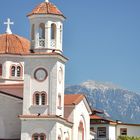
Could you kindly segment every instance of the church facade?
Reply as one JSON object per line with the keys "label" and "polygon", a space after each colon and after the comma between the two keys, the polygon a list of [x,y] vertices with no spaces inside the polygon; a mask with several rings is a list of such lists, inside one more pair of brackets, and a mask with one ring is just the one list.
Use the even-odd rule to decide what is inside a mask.
{"label": "church facade", "polygon": [[85,97],[81,94],[65,95],[64,93],[65,81],[65,64],[68,60],[63,54],[63,24],[65,17],[61,11],[53,4],[47,0],[38,5],[27,15],[29,19],[30,23],[30,33],[31,39],[30,41],[18,35],[12,33],[10,28],[10,24],[14,24],[8,19],[6,23],[7,27],[6,33],[0,35],[0,105],[0,140],[4,139],[5,140],[66,140],[90,140],[93,138],[90,134],[90,119],[91,109]]}

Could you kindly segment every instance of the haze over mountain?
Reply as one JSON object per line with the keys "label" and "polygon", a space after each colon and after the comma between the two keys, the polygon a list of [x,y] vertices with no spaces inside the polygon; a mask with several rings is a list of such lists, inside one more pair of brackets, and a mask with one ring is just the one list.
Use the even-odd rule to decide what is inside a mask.
{"label": "haze over mountain", "polygon": [[81,93],[85,94],[91,106],[98,109],[104,110],[105,114],[115,120],[120,120],[124,122],[131,123],[139,123],[140,125],[140,95],[134,92],[123,89],[118,86],[108,83],[98,82],[89,80],[78,85],[70,85],[66,87],[65,92],[67,94],[72,94]]}

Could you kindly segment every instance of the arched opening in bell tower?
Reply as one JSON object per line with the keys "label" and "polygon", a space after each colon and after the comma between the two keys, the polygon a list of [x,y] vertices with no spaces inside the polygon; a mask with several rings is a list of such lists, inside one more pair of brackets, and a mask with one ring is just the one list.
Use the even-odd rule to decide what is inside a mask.
{"label": "arched opening in bell tower", "polygon": [[51,26],[51,47],[54,48],[56,47],[56,24],[52,23]]}
{"label": "arched opening in bell tower", "polygon": [[39,28],[39,46],[41,47],[45,47],[45,24],[44,23],[40,23]]}

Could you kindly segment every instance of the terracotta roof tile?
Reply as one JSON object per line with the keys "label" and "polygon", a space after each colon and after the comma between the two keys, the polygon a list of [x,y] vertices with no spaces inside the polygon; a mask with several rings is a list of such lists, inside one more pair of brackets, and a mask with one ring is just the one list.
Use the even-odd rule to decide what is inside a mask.
{"label": "terracotta roof tile", "polygon": [[26,39],[17,35],[13,34],[1,34],[0,37],[0,54],[25,54],[29,52],[30,44],[30,42]]}
{"label": "terracotta roof tile", "polygon": [[81,102],[79,101],[81,101],[86,97],[82,94],[66,94],[64,97],[64,105],[77,105],[77,104]]}
{"label": "terracotta roof tile", "polygon": [[9,96],[16,97],[22,99],[23,97],[23,84],[0,84],[0,94],[4,94]]}
{"label": "terracotta roof tile", "polygon": [[47,14],[54,15],[63,16],[64,18],[64,16],[60,10],[53,4],[49,2],[44,2],[40,4],[33,9],[32,12],[27,15],[28,16],[34,15]]}
{"label": "terracotta roof tile", "polygon": [[98,119],[96,120],[100,119],[104,119],[100,116],[96,115],[92,115],[91,114],[90,119]]}

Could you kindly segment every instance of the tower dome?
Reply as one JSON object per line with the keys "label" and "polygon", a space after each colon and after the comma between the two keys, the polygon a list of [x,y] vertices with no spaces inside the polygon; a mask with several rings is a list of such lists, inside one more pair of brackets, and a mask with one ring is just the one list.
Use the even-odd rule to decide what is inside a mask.
{"label": "tower dome", "polygon": [[13,34],[1,34],[0,37],[0,54],[25,54],[29,53],[30,47],[30,41],[27,39],[17,35]]}
{"label": "tower dome", "polygon": [[49,2],[42,2],[42,3],[35,7],[32,11],[32,12],[27,15],[27,16],[36,15],[52,15],[63,16],[64,18],[64,16],[60,10],[53,4]]}

